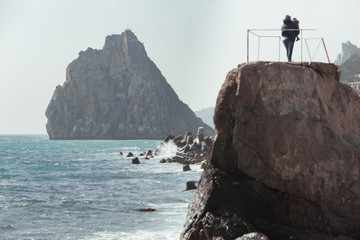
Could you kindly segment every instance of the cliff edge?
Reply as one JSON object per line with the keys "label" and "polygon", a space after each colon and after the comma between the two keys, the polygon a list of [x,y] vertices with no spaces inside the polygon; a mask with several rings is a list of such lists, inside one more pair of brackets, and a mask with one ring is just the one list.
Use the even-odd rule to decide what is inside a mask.
{"label": "cliff edge", "polygon": [[78,58],[68,65],[66,72],[66,80],[63,86],[57,86],[52,98],[46,110],[47,121],[46,128],[50,139],[161,139],[170,134],[180,135],[187,131],[196,132],[198,127],[204,127],[206,134],[213,135],[213,129],[203,123],[187,105],[182,102],[151,59],[147,55],[144,47],[131,30],[127,30],[120,35],[111,35],[106,37],[105,44],[101,50],[89,48],[85,51],[81,51]]}
{"label": "cliff edge", "polygon": [[202,175],[195,197],[191,203],[182,235],[182,239],[234,239],[250,232],[259,232],[265,234],[272,240],[293,239],[301,240],[360,239],[360,101],[356,93],[348,86],[339,82],[340,74],[336,65],[320,63],[303,64],[270,62],[257,62],[241,65],[229,72],[218,96],[215,112],[214,121],[217,134],[207,159],[208,164]]}

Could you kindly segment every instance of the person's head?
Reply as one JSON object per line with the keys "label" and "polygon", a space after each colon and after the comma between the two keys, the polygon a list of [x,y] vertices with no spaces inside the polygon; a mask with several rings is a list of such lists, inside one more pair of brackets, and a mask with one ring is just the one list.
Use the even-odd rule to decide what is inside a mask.
{"label": "person's head", "polygon": [[297,18],[293,18],[292,21],[293,22],[296,24],[299,24],[299,20]]}
{"label": "person's head", "polygon": [[287,14],[285,17],[286,18],[292,19],[291,18],[291,16]]}

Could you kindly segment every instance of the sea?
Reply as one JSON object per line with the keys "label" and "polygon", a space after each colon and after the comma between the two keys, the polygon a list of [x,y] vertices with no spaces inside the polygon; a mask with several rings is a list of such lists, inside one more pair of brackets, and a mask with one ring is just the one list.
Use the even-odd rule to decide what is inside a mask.
{"label": "sea", "polygon": [[[182,165],[175,163],[159,163],[160,159],[175,156],[177,149],[173,143],[165,144],[160,140],[49,140],[48,135],[0,135],[0,239],[27,239],[31,240],[50,239],[83,239],[90,240],[127,239],[131,240],[150,239],[179,239],[185,220],[189,204],[196,191],[185,191],[186,181],[199,180],[202,171],[199,165],[191,165],[192,171],[183,172]],[[136,165],[131,164],[131,157],[124,156],[130,151],[136,156],[150,149],[154,151],[158,146],[161,150],[159,155],[147,160],[139,156],[140,164]],[[153,208],[154,212],[143,212],[138,209]]]}

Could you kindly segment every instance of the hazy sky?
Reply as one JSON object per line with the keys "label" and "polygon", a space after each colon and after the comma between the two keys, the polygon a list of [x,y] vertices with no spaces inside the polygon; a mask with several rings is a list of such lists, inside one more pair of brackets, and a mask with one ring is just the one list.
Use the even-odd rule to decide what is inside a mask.
{"label": "hazy sky", "polygon": [[[285,13],[300,19],[300,28],[317,29],[316,32],[304,32],[304,37],[324,37],[332,63],[341,51],[341,43],[349,40],[356,45],[360,46],[359,16],[360,0],[307,0],[297,1],[265,0],[261,1],[225,0],[95,0],[61,0],[57,1],[43,0],[0,0],[0,134],[21,134],[46,133],[45,126],[46,122],[45,111],[57,85],[62,85],[65,80],[65,71],[68,64],[78,57],[79,52],[89,47],[99,49],[103,47],[106,35],[120,34],[126,29],[131,29],[144,45],[149,57],[153,60],[183,102],[189,105],[193,111],[215,105],[218,92],[229,70],[246,61],[246,29],[280,29]],[[278,40],[270,38],[261,38],[260,60],[276,60],[278,56]],[[251,36],[251,60],[257,60],[257,39]],[[316,61],[327,61],[324,52],[321,47],[317,53]],[[300,43],[296,42],[294,60],[300,60]],[[317,40],[311,40],[308,45],[315,51]],[[261,32],[262,35],[279,35],[279,32]],[[285,61],[285,52],[281,44],[281,60]],[[308,60],[308,54],[304,47],[304,60]]]}

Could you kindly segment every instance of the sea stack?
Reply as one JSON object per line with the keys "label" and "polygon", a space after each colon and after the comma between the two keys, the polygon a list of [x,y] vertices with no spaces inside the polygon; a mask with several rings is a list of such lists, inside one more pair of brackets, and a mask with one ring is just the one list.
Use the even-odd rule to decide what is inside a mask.
{"label": "sea stack", "polygon": [[46,127],[50,139],[161,139],[170,134],[181,134],[187,131],[196,132],[198,127],[204,127],[207,135],[213,135],[213,130],[201,121],[187,105],[182,102],[156,66],[148,56],[143,45],[137,38],[132,31],[127,30],[120,35],[111,35],[106,37],[105,44],[101,50],[89,48],[85,51],[81,51],[78,58],[68,65],[66,72],[66,80],[62,86],[57,86],[55,91],[46,111],[47,121]]}
{"label": "sea stack", "polygon": [[190,205],[181,239],[235,239],[251,232],[261,233],[275,240],[295,239],[300,240],[317,240],[360,239],[360,101],[358,95],[347,85],[339,82],[340,75],[337,66],[332,64],[318,63],[304,64],[272,62],[256,62],[241,65],[229,72],[218,96],[214,119],[217,134],[208,155],[206,167],[201,177],[196,194]]}

